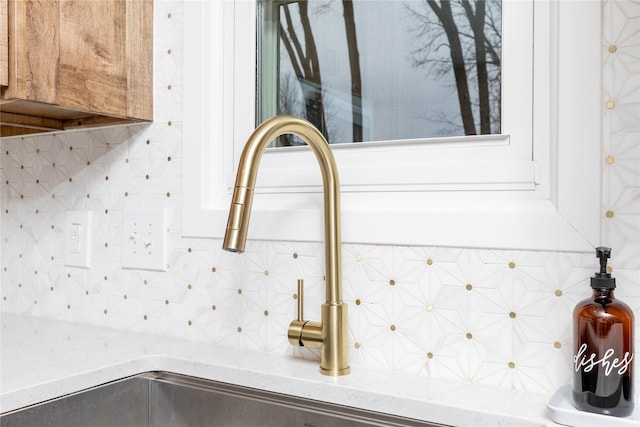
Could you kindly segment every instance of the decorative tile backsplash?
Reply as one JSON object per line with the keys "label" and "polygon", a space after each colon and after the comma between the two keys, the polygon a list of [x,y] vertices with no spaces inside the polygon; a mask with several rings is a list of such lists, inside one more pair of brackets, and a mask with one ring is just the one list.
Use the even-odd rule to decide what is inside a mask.
{"label": "decorative tile backsplash", "polygon": [[[2,268],[0,302],[1,311],[177,337],[248,349],[317,358],[317,354],[290,347],[285,333],[295,314],[296,279],[305,278],[305,317],[319,319],[319,306],[324,300],[323,243],[249,241],[245,255],[222,252],[220,240],[181,238],[182,183],[181,15],[181,1],[156,1],[155,6],[155,121],[152,125],[114,128],[2,140]],[[422,247],[343,245],[344,300],[349,304],[350,358],[353,369],[362,366],[536,392],[549,392],[570,380],[571,346],[571,311],[576,303],[590,294],[588,279],[598,266],[594,255],[582,254]],[[618,281],[617,295],[634,308],[638,325],[640,316],[640,22],[638,4],[627,1],[604,1],[603,57],[602,220],[604,243],[613,247],[612,270]],[[165,208],[168,215],[168,242],[170,253],[166,272],[121,269],[123,208]],[[90,269],[64,267],[64,229],[67,210],[92,210],[93,216]],[[636,335],[636,349],[640,348],[640,327]]]}

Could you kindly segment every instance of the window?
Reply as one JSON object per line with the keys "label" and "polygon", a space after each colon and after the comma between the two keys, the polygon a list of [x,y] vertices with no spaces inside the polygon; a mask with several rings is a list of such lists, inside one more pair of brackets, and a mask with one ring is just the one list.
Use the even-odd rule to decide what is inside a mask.
{"label": "window", "polygon": [[[342,235],[345,242],[582,251],[591,251],[599,236],[599,155],[600,119],[599,6],[584,2],[552,2],[504,1],[502,33],[502,105],[500,134],[371,142],[366,144],[336,144],[333,149],[340,173],[342,193]],[[185,208],[183,214],[183,234],[202,237],[223,236],[237,164],[242,146],[256,125],[256,4],[252,1],[222,1],[218,2],[185,2],[184,103]],[[261,160],[249,238],[277,240],[322,240],[321,179],[314,157],[305,146],[269,149]]]}
{"label": "window", "polygon": [[[323,133],[330,144],[369,141],[382,141],[500,133],[501,93],[501,0],[483,2],[453,1],[428,3],[423,0],[387,1],[357,0],[345,2],[325,1],[302,2],[298,1],[265,0],[258,3],[258,106],[260,122],[277,114],[293,114],[307,119]],[[279,139],[278,146],[300,145],[305,143],[289,135]]]}

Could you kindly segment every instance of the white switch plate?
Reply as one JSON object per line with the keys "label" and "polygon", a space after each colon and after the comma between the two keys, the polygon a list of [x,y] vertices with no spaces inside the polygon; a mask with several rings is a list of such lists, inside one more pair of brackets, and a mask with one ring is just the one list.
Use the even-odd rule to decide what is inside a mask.
{"label": "white switch plate", "polygon": [[65,235],[65,265],[73,267],[90,268],[91,218],[91,211],[67,211],[66,216],[64,233]]}
{"label": "white switch plate", "polygon": [[164,271],[166,270],[166,222],[164,209],[123,209],[122,268]]}

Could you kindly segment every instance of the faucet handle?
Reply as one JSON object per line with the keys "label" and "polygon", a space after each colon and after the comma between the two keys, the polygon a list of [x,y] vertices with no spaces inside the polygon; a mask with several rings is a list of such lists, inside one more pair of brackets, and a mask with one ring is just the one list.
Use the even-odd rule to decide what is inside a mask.
{"label": "faucet handle", "polygon": [[318,348],[322,347],[323,341],[322,323],[318,322],[305,321],[304,318],[303,308],[304,304],[304,279],[298,279],[297,284],[297,318],[290,323],[288,330],[288,339],[291,344],[296,346]]}
{"label": "faucet handle", "polygon": [[303,279],[298,279],[297,282],[297,320],[300,322],[304,322],[304,317],[303,313],[304,301],[303,295],[304,281]]}
{"label": "faucet handle", "polygon": [[304,280],[299,278],[297,281],[297,318],[290,323],[288,330],[288,338],[289,342],[293,345],[300,346],[304,346],[302,339],[302,331],[306,323],[304,320],[303,305],[304,307],[304,298],[303,294]]}

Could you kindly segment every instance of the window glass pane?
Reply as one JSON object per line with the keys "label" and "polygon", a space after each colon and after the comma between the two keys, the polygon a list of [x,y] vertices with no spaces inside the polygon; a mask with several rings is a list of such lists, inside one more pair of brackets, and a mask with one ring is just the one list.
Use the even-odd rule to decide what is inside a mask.
{"label": "window glass pane", "polygon": [[[259,20],[260,34],[258,92],[259,122],[276,114],[293,114],[306,118],[322,131],[331,143],[390,140],[500,133],[501,91],[501,0],[478,1],[456,0],[445,1],[405,0],[325,0],[291,1],[265,0],[259,3]],[[281,138],[276,144],[285,146],[300,143],[293,138]]]}

